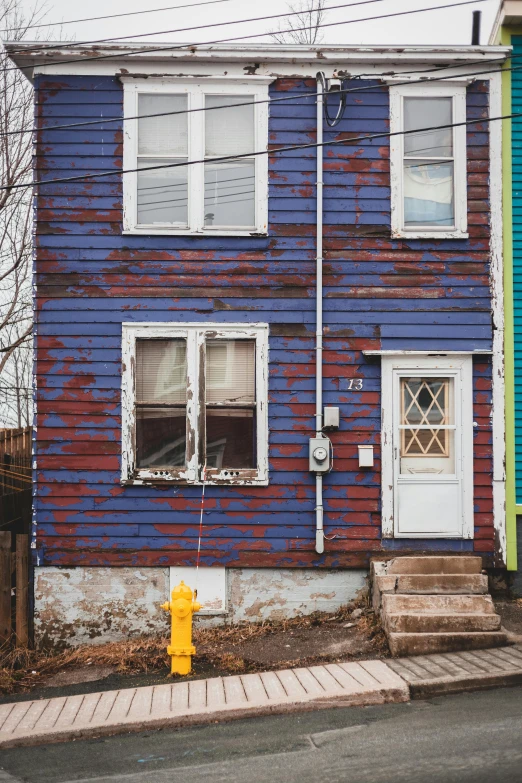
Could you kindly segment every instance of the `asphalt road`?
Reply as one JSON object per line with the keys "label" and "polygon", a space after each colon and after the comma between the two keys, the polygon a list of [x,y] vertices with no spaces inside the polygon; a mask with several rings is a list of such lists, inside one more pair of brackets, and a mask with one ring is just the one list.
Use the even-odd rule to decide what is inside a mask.
{"label": "asphalt road", "polygon": [[522,688],[510,688],[379,707],[335,709],[238,721],[182,730],[165,730],[98,739],[0,751],[0,783],[78,783],[200,783],[204,781],[215,783],[316,783],[321,780],[330,783],[463,783],[498,783],[522,781]]}

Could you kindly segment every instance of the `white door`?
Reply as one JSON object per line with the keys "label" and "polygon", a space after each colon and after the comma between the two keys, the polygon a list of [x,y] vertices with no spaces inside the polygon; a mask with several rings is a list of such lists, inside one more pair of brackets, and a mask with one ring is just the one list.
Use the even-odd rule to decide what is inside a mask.
{"label": "white door", "polygon": [[383,533],[385,528],[396,537],[415,538],[446,537],[469,538],[473,536],[472,365],[470,356],[453,359],[446,357],[386,357],[383,363]]}

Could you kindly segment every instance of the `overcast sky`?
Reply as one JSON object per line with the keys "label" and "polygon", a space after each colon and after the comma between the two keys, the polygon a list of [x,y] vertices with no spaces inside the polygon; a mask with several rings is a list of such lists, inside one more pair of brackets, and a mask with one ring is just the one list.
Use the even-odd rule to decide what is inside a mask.
{"label": "overcast sky", "polygon": [[[328,11],[324,22],[337,24],[323,29],[323,42],[338,44],[470,44],[472,11],[479,8],[483,11],[481,43],[486,44],[500,0],[485,0],[472,5],[417,13],[401,17],[347,24],[343,22],[402,11],[445,5],[457,0],[375,0],[368,4]],[[288,9],[286,0],[228,0],[212,5],[162,11],[117,19],[64,25],[61,37],[80,41],[127,35],[134,36],[149,32],[155,34],[148,38],[135,39],[146,42],[169,41],[201,43],[234,36],[249,35],[268,31],[278,26],[278,20],[244,23],[186,33],[169,34],[165,31],[212,23],[234,21],[250,17],[281,13]],[[68,0],[48,0],[45,21],[55,22],[169,6],[195,3],[195,0],[91,0],[87,3]],[[327,0],[328,7],[354,1],[352,0]],[[21,0],[25,10],[34,7],[35,0]],[[60,39],[60,28],[51,28],[53,39]],[[252,41],[271,42],[269,37],[253,38]]]}

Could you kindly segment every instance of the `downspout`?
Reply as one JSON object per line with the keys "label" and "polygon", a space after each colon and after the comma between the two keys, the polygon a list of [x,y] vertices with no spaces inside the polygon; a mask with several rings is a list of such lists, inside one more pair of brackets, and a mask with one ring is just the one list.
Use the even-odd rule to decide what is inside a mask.
{"label": "downspout", "polygon": [[[316,193],[316,410],[315,414],[316,424],[316,437],[322,437],[322,378],[323,346],[323,146],[323,123],[324,79],[322,74],[317,73],[317,100],[316,104],[317,112],[317,145],[316,152],[317,170]],[[315,549],[318,554],[324,553],[324,530],[323,519],[324,515],[323,502],[323,473],[316,473],[316,540]]]}

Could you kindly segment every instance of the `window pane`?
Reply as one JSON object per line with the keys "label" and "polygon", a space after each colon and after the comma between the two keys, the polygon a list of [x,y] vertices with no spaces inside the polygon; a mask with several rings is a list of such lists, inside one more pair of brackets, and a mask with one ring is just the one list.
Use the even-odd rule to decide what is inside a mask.
{"label": "window pane", "polygon": [[255,226],[255,161],[235,161],[231,163],[205,163],[205,184],[204,221],[206,226]]}
{"label": "window pane", "polygon": [[455,423],[454,407],[453,378],[432,378],[410,377],[401,379],[401,473],[406,475],[429,474],[449,474],[454,472],[454,430],[441,428]]}
{"label": "window pane", "polygon": [[417,225],[422,226],[454,226],[454,181],[453,162],[441,163],[424,163],[420,161],[404,161],[404,220],[405,226]]}
{"label": "window pane", "polygon": [[[138,155],[173,155],[188,156],[187,114],[171,114],[166,116],[138,119]],[[187,111],[187,95],[179,95],[139,94],[138,99],[138,116]]]}
{"label": "window pane", "polygon": [[[452,123],[452,98],[404,98],[404,130],[409,131],[443,125],[448,125]],[[406,156],[429,157],[451,157],[453,153],[452,145],[453,133],[452,127],[438,130],[404,135],[404,150]]]}
{"label": "window pane", "polygon": [[136,403],[145,403],[185,404],[186,400],[187,379],[186,358],[186,344],[184,339],[138,339],[136,346]]}
{"label": "window pane", "polygon": [[186,412],[185,408],[170,409],[137,408],[136,425],[137,468],[171,467],[183,467],[186,462]]}
{"label": "window pane", "polygon": [[207,408],[206,415],[206,441],[207,467],[212,468],[251,469],[256,467],[255,446],[255,410],[217,409]]}
{"label": "window pane", "polygon": [[206,403],[224,403],[251,404],[255,403],[255,340],[218,340],[206,342]]}
{"label": "window pane", "polygon": [[[188,172],[185,166],[171,168],[157,169],[150,171],[138,171],[137,184],[138,224],[146,225],[151,224],[173,224],[186,226],[188,222]],[[138,162],[138,169],[153,166],[169,165],[173,163],[173,159],[141,158]],[[181,159],[174,159],[174,162],[182,162]]]}
{"label": "window pane", "polygon": [[417,425],[426,426],[449,425],[454,423],[452,413],[450,409],[449,398],[450,378],[416,378],[405,378],[401,380],[402,394],[402,425]]}
{"label": "window pane", "polygon": [[[212,110],[205,112],[205,156],[213,156],[250,153],[254,151],[254,115],[253,96],[206,95],[205,100],[205,107]],[[219,109],[213,107],[235,104],[250,103],[251,105]]]}

